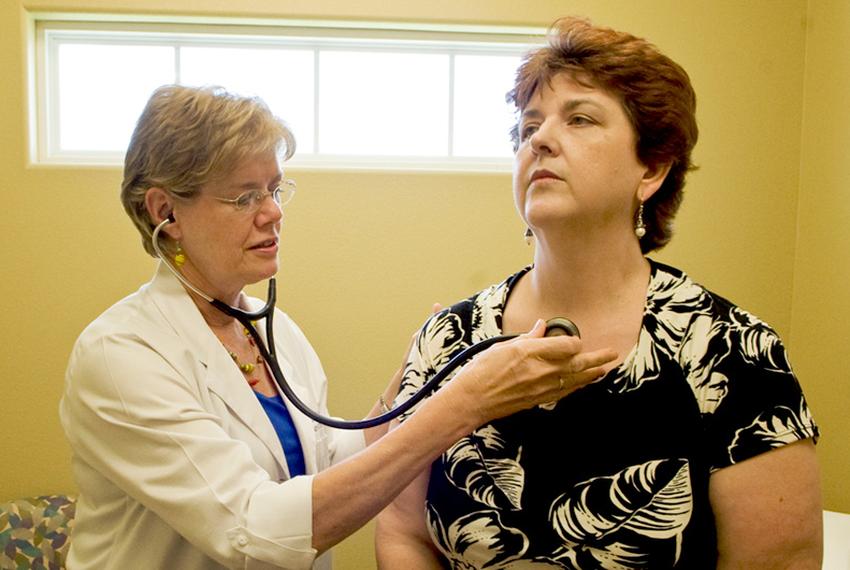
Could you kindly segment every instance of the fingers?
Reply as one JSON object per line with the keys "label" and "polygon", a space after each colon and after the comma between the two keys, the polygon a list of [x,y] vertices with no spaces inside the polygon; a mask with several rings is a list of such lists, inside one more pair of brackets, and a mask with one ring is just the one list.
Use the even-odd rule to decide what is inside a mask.
{"label": "fingers", "polygon": [[569,359],[567,372],[577,372],[597,368],[601,369],[606,365],[616,360],[618,356],[617,352],[611,349],[606,348],[593,351],[580,353]]}
{"label": "fingers", "polygon": [[528,332],[505,344],[518,352],[520,357],[533,358],[557,362],[574,356],[581,352],[582,342],[578,337],[560,336],[554,336],[548,337],[544,336],[546,328],[544,321],[540,321],[541,325],[537,325]]}
{"label": "fingers", "polygon": [[[522,359],[523,365],[518,365],[519,376],[524,376],[531,382],[525,385],[526,394],[538,404],[552,404],[574,392],[602,378],[608,369],[608,365],[616,360],[618,356],[615,351],[607,348],[586,352],[581,352],[581,340],[575,337],[560,336],[525,340],[525,348],[529,351]],[[554,343],[546,341],[562,341]]]}
{"label": "fingers", "polygon": [[546,324],[543,319],[537,319],[532,328],[528,332],[518,335],[516,340],[531,338],[539,338],[545,336]]}
{"label": "fingers", "polygon": [[584,386],[602,377],[607,368],[617,357],[617,353],[609,348],[582,352],[582,339],[570,336],[545,336],[546,323],[540,319],[529,331],[508,342],[499,343],[477,355],[458,374],[453,382],[455,388],[464,392],[477,415],[487,421],[538,405],[555,402]]}
{"label": "fingers", "polygon": [[545,399],[545,403],[553,403],[583,387],[600,379],[606,374],[606,365],[617,359],[617,353],[610,349],[602,349],[593,352],[581,353],[565,362],[566,368],[557,376],[557,383],[551,396]]}

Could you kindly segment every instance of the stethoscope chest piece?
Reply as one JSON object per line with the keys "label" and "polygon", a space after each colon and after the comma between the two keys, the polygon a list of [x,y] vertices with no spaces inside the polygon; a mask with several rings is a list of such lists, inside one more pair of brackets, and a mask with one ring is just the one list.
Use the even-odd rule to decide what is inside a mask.
{"label": "stethoscope chest piece", "polygon": [[578,327],[570,320],[564,317],[557,317],[547,320],[545,336],[574,336],[580,338],[581,336]]}

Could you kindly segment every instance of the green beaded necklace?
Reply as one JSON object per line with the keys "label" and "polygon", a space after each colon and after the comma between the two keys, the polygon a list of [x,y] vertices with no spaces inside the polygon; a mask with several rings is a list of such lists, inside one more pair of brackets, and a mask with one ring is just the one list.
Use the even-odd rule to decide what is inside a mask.
{"label": "green beaded necklace", "polygon": [[250,376],[257,370],[257,366],[263,364],[264,360],[257,350],[255,343],[247,328],[243,328],[243,334],[247,337],[249,344],[252,348],[255,356],[255,363],[250,362],[242,363],[239,361],[236,353],[225,346],[230,356],[240,370],[245,376],[248,383],[253,388],[260,382],[259,378]]}

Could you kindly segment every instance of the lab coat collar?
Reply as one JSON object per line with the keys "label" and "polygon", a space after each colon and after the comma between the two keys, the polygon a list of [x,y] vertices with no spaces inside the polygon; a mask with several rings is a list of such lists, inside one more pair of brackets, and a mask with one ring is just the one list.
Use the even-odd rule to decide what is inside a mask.
{"label": "lab coat collar", "polygon": [[[289,478],[289,473],[280,441],[271,423],[254,393],[220,341],[209,327],[195,304],[183,286],[161,261],[155,276],[150,285],[151,298],[186,347],[206,370],[205,380],[210,391],[216,393],[232,411],[266,446],[274,458],[280,470]],[[304,441],[302,429],[295,423],[305,451],[310,446]],[[288,363],[280,362],[285,374]]]}

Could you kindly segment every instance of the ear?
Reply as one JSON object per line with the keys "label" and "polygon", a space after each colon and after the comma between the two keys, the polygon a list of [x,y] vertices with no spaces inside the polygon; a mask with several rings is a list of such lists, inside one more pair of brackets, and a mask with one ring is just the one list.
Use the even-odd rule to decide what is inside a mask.
{"label": "ear", "polygon": [[[170,194],[162,188],[156,187],[150,187],[145,194],[145,206],[151,220],[155,226],[159,224],[171,215],[173,215],[173,200]],[[172,223],[167,225],[162,231],[172,239],[180,241],[180,231],[179,224],[176,220]]]}
{"label": "ear", "polygon": [[651,168],[648,167],[642,178],[638,188],[637,197],[640,202],[645,202],[660,188],[669,172],[672,165],[671,163],[663,163]]}

